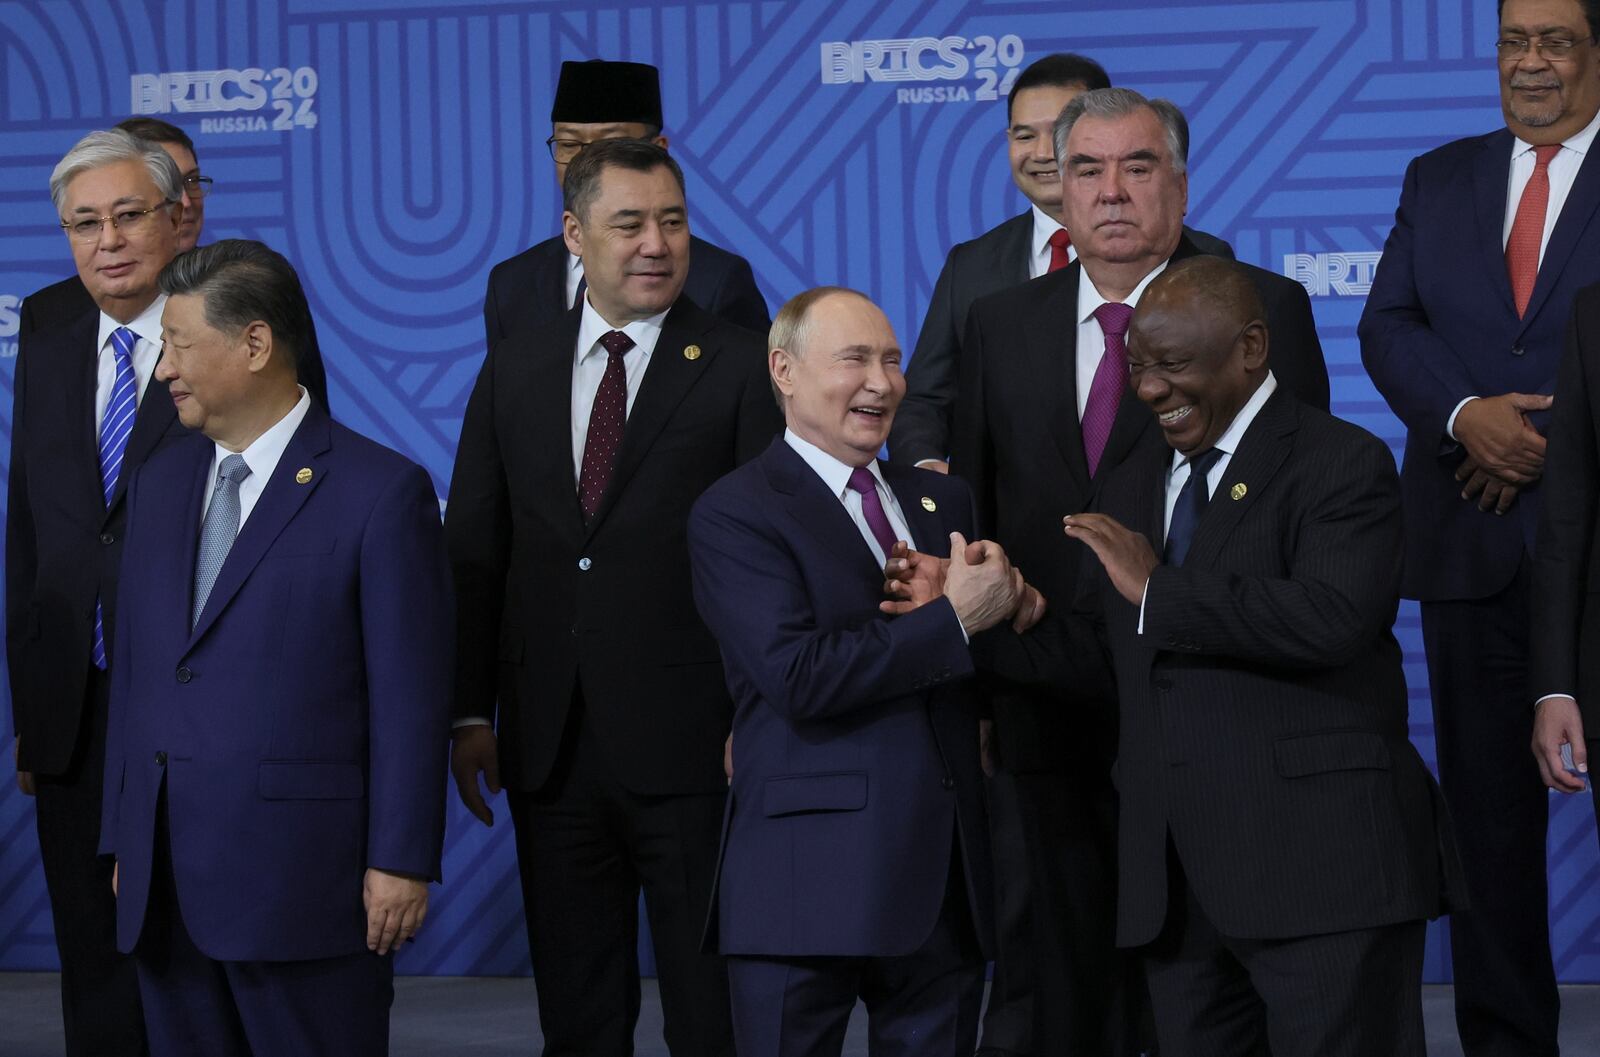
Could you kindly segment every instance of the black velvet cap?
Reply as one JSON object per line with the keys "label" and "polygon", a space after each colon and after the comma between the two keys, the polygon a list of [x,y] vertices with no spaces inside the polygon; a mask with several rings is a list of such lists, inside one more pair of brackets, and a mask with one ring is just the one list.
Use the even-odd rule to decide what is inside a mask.
{"label": "black velvet cap", "polygon": [[636,122],[658,127],[663,127],[659,74],[656,67],[641,63],[599,60],[563,62],[551,112],[551,122],[592,124],[618,122]]}

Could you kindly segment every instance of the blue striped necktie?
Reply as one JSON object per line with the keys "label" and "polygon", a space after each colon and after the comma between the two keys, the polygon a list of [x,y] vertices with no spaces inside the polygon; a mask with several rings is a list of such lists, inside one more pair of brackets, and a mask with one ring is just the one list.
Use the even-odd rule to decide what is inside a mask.
{"label": "blue striped necktie", "polygon": [[[126,327],[114,331],[111,336],[115,372],[111,391],[101,424],[98,451],[103,487],[104,501],[108,510],[120,476],[128,440],[133,428],[136,409],[137,383],[131,359],[138,336]],[[103,670],[107,667],[102,603],[97,599],[92,655],[95,666]]]}

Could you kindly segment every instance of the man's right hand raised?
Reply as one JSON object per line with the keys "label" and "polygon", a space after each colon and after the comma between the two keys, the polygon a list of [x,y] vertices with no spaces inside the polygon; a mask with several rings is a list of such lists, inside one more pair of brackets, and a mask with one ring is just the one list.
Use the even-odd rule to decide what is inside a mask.
{"label": "man's right hand raised", "polygon": [[1543,473],[1546,440],[1526,419],[1526,413],[1551,408],[1552,396],[1517,393],[1509,393],[1498,396],[1473,399],[1463,404],[1456,416],[1453,428],[1454,435],[1482,471],[1500,480],[1519,486],[1531,483]]}
{"label": "man's right hand raised", "polygon": [[471,813],[487,826],[493,826],[493,813],[479,787],[478,777],[480,772],[490,795],[498,795],[501,790],[498,768],[496,738],[491,726],[481,723],[473,723],[456,728],[452,733],[452,741],[450,766],[460,798]]}
{"label": "man's right hand raised", "polygon": [[954,531],[951,535],[951,557],[945,576],[945,594],[969,636],[985,630],[1009,618],[1016,612],[1024,587],[1021,573],[1013,568],[1001,547],[992,541],[981,541],[975,545],[981,549],[981,559],[974,562],[968,552],[968,543],[961,533]]}

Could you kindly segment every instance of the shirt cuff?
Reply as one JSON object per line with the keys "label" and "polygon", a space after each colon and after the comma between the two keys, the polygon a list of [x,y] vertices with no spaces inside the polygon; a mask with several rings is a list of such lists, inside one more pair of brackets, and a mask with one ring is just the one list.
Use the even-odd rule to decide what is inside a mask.
{"label": "shirt cuff", "polygon": [[970,637],[958,615],[956,615],[952,606],[951,611],[956,620],[958,628],[963,636],[964,642],[970,645]]}
{"label": "shirt cuff", "polygon": [[934,458],[926,458],[918,461],[913,465],[919,468],[926,468],[931,463],[940,463],[947,464],[949,460]]}
{"label": "shirt cuff", "polygon": [[1148,577],[1141,594],[1141,598],[1138,623],[1136,634],[1143,635],[1144,613],[1145,605],[1148,595],[1149,579]]}
{"label": "shirt cuff", "polygon": [[483,717],[468,717],[466,718],[457,719],[452,722],[452,730],[460,729],[469,726],[483,725],[484,726],[492,726],[491,720]]}
{"label": "shirt cuff", "polygon": [[1535,701],[1534,706],[1536,708],[1545,701],[1554,698],[1566,698],[1575,701],[1575,697],[1571,694],[1567,693],[1552,693],[1541,696]]}
{"label": "shirt cuff", "polygon": [[1458,403],[1447,420],[1446,427],[1446,431],[1447,435],[1451,441],[1459,442],[1454,433],[1454,425],[1458,415],[1464,406],[1472,400],[1478,399],[1478,396],[1469,396]]}

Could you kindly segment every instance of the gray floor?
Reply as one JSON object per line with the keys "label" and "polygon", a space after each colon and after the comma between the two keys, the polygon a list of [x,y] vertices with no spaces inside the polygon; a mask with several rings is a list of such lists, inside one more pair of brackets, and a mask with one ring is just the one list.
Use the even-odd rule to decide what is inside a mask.
{"label": "gray floor", "polygon": [[[537,1019],[531,980],[524,978],[402,978],[398,982],[392,1021],[392,1057],[445,1057],[458,1054],[473,1057],[527,1057],[536,1053]],[[0,1053],[7,1057],[58,1057],[62,1052],[56,975],[41,973],[0,973]],[[1571,1057],[1600,1054],[1600,986],[1562,987],[1563,1017],[1561,1040],[1563,1052]],[[1450,987],[1431,986],[1423,988],[1429,1057],[1458,1057],[1461,1053],[1453,1022]],[[667,1057],[660,1037],[660,1006],[654,980],[646,980],[640,1026],[636,1035],[637,1057]],[[844,1052],[851,1057],[865,1057],[864,1013],[858,1006]]]}

